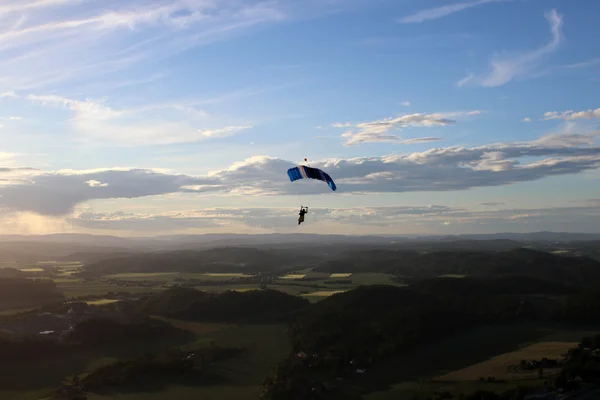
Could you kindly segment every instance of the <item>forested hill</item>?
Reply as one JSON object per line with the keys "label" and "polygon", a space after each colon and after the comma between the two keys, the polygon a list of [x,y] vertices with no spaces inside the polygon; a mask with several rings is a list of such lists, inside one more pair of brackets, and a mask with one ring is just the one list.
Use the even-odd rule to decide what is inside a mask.
{"label": "forested hill", "polygon": [[407,276],[424,277],[429,277],[447,274],[457,274],[482,277],[517,276],[539,278],[566,283],[583,284],[600,279],[600,262],[587,257],[569,257],[555,255],[545,252],[520,248],[503,252],[463,251],[438,251],[427,253],[421,253],[414,251],[383,251],[379,250],[351,252],[342,257],[322,263],[315,271],[331,273],[340,272],[350,273],[363,272],[382,272]]}
{"label": "forested hill", "polygon": [[298,311],[305,309],[310,305],[309,301],[300,297],[294,296],[275,290],[253,290],[244,292],[228,291],[221,293],[204,292],[189,288],[173,287],[162,293],[140,300],[142,311],[148,314],[197,321],[252,323],[279,322],[285,320]]}
{"label": "forested hill", "polygon": [[162,272],[167,271],[190,272],[221,272],[225,270],[229,272],[256,272],[269,271],[282,268],[286,266],[305,265],[305,263],[317,259],[305,251],[279,250],[263,250],[252,248],[225,247],[199,251],[192,250],[143,253],[103,260],[87,265],[84,270],[84,274],[102,275],[127,272]]}

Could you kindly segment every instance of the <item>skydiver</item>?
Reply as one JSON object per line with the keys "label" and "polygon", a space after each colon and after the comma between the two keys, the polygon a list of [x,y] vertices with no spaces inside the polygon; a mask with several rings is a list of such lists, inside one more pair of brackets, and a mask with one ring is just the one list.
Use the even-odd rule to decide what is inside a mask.
{"label": "skydiver", "polygon": [[304,223],[304,215],[309,212],[307,206],[306,208],[301,206],[300,213],[299,211],[298,225],[300,225],[303,221]]}

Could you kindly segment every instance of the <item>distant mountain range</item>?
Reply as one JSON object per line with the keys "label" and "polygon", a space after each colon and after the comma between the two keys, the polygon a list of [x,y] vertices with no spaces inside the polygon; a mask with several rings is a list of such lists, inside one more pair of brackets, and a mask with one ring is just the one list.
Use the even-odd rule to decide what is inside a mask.
{"label": "distant mountain range", "polygon": [[369,248],[392,249],[409,249],[426,252],[438,250],[505,251],[522,247],[545,249],[568,248],[572,250],[594,251],[600,244],[600,234],[545,232],[505,233],[474,235],[392,235],[386,236],[362,235],[272,234],[224,234],[170,235],[151,237],[121,237],[105,235],[75,234],[31,235],[0,235],[0,263],[15,262],[32,262],[49,260],[94,262],[109,258],[120,257],[140,253],[173,251],[202,250],[226,247],[249,247],[265,250],[271,249],[304,250],[330,257],[352,250]]}
{"label": "distant mountain range", "polygon": [[508,233],[448,235],[342,235],[298,234],[209,234],[187,235],[166,235],[150,237],[121,237],[105,235],[75,234],[27,235],[0,235],[0,243],[5,242],[30,243],[57,243],[73,245],[100,247],[110,247],[114,250],[119,249],[180,249],[200,246],[200,247],[295,244],[300,246],[317,243],[321,245],[333,244],[356,243],[368,245],[414,242],[472,240],[509,240],[523,242],[559,242],[592,241],[600,240],[600,234],[559,232],[548,232],[514,233]]}

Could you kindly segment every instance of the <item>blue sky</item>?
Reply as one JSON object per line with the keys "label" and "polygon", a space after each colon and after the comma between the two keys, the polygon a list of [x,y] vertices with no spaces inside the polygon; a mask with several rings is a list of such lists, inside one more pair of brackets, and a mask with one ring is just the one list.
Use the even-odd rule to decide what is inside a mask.
{"label": "blue sky", "polygon": [[[9,233],[85,232],[124,235],[219,232],[444,233],[523,232],[541,230],[595,232],[600,224],[600,129],[600,50],[598,46],[600,5],[596,0],[156,0],[21,0],[0,2],[0,230]],[[334,193],[322,182],[289,182],[285,170],[307,157],[312,166],[323,168],[336,180],[339,190]],[[312,210],[303,226],[294,225],[298,206],[307,204]]]}

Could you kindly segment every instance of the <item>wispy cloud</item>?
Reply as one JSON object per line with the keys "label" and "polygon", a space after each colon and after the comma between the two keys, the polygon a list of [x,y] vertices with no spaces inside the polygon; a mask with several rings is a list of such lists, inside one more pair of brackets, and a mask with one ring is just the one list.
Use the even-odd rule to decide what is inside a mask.
{"label": "wispy cloud", "polygon": [[458,87],[461,87],[467,84],[475,79],[475,75],[471,74],[469,74],[464,78],[458,81],[457,84]]}
{"label": "wispy cloud", "polygon": [[281,21],[287,18],[290,1],[274,2],[258,0],[239,1],[173,0],[155,0],[142,2],[124,1],[106,3],[80,0],[39,0],[35,1],[22,1],[0,6],[0,11],[5,17],[0,23],[0,77],[0,89],[18,90],[48,87],[64,81],[85,77],[90,79],[129,67],[141,61],[169,56],[195,46],[209,43],[236,35],[258,25]]}
{"label": "wispy cloud", "polygon": [[563,65],[556,66],[555,68],[562,69],[580,69],[587,68],[595,66],[600,65],[600,59],[593,59],[593,60],[582,62]]}
{"label": "wispy cloud", "polygon": [[405,139],[401,141],[401,143],[410,144],[426,143],[440,141],[444,140],[444,138],[438,137],[422,137],[424,138],[419,138]]}
{"label": "wispy cloud", "polygon": [[9,116],[7,117],[0,117],[0,121],[18,121],[22,120],[22,117],[18,116]]}
{"label": "wispy cloud", "polygon": [[491,61],[491,72],[485,75],[477,76],[471,74],[457,82],[458,86],[462,86],[468,83],[475,84],[486,87],[495,87],[502,86],[516,79],[535,73],[544,57],[558,50],[563,40],[562,30],[563,22],[563,17],[556,10],[552,10],[545,15],[550,25],[552,37],[551,41],[541,48],[515,56],[494,56]]}
{"label": "wispy cloud", "polygon": [[596,109],[590,109],[586,111],[580,111],[578,112],[571,110],[563,112],[558,112],[554,111],[545,113],[544,118],[546,120],[560,119],[572,121],[582,119],[596,119],[600,118],[600,108]]}
{"label": "wispy cloud", "polygon": [[395,130],[411,127],[436,127],[451,125],[457,123],[454,118],[479,114],[482,112],[477,110],[468,112],[454,112],[425,114],[419,113],[403,115],[403,116],[355,124],[347,123],[337,123],[332,126],[339,128],[352,128],[341,135],[344,141],[346,146],[355,146],[363,143],[392,142],[409,144],[441,140],[441,138],[423,138],[405,139],[391,132]]}
{"label": "wispy cloud", "polygon": [[203,129],[202,126],[207,124],[206,115],[195,103],[170,103],[145,105],[137,108],[125,108],[117,109],[110,106],[105,102],[99,102],[92,99],[81,100],[68,98],[57,95],[40,95],[34,94],[22,95],[11,91],[3,96],[24,100],[43,107],[52,107],[62,109],[72,114],[66,119],[68,128],[71,132],[71,139],[79,143],[98,146],[109,146],[113,147],[155,145],[196,142],[204,140],[222,138],[236,134],[244,130],[250,129],[252,125],[236,125]]}
{"label": "wispy cloud", "polygon": [[223,128],[219,129],[207,130],[200,130],[199,133],[203,136],[209,138],[218,138],[223,137],[230,136],[238,132],[252,128],[252,126],[230,126]]}
{"label": "wispy cloud", "polygon": [[337,122],[332,124],[333,127],[338,128],[351,127],[352,125],[353,124],[346,122],[348,123],[343,123]]}
{"label": "wispy cloud", "polygon": [[483,206],[490,207],[494,207],[503,205],[507,204],[504,202],[484,202],[480,204]]}
{"label": "wispy cloud", "polygon": [[532,119],[528,117],[524,117],[526,118],[523,118],[523,122],[530,123],[528,122],[532,122]]}
{"label": "wispy cloud", "polygon": [[407,106],[407,107],[411,105],[411,102],[409,101],[405,101],[401,103],[403,106]]}
{"label": "wispy cloud", "polygon": [[477,1],[455,3],[448,5],[426,9],[418,12],[412,15],[401,18],[399,21],[403,23],[417,23],[442,18],[461,11],[484,4],[508,1],[511,0],[475,0]]}

